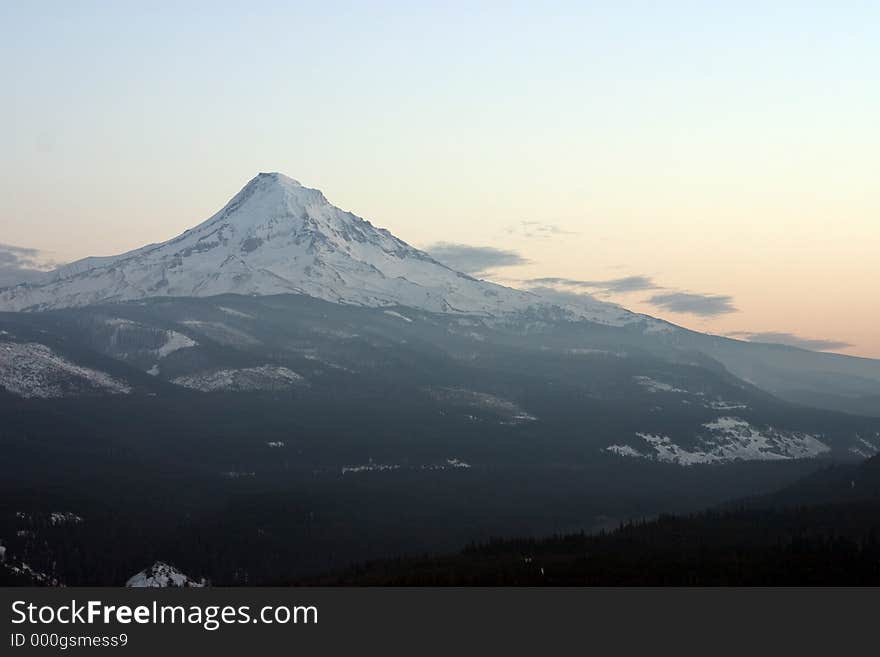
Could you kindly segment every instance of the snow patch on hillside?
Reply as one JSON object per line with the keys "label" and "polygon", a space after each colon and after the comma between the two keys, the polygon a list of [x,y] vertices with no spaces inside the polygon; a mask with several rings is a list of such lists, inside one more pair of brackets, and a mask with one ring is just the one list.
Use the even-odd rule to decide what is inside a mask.
{"label": "snow patch on hillside", "polygon": [[371,460],[369,463],[357,465],[344,466],[341,470],[342,475],[351,474],[357,474],[367,472],[382,472],[398,470],[401,466],[397,464],[391,464],[373,463]]}
{"label": "snow patch on hillside", "polygon": [[13,574],[28,578],[34,585],[48,586],[53,587],[63,586],[58,579],[49,574],[35,570],[27,563],[22,561],[16,562],[9,558],[8,561],[4,550],[4,558],[0,561],[0,565]]}
{"label": "snow patch on hillside", "polygon": [[371,460],[365,464],[344,466],[341,470],[342,475],[351,474],[358,474],[370,472],[391,472],[401,470],[414,470],[435,471],[458,470],[466,470],[471,469],[471,465],[465,461],[456,457],[452,457],[438,463],[434,463],[417,466],[404,466],[394,463],[376,463]]}
{"label": "snow patch on hillside", "polygon": [[220,473],[220,475],[228,479],[236,480],[239,479],[251,479],[256,477],[256,472],[252,471],[228,471]]}
{"label": "snow patch on hillside", "polygon": [[538,420],[538,418],[524,410],[514,402],[491,394],[460,388],[431,388],[427,391],[432,397],[441,402],[488,411],[501,416],[504,424],[510,424],[514,425]]}
{"label": "snow patch on hillside", "polygon": [[453,457],[445,460],[445,462],[426,465],[421,466],[421,469],[434,471],[443,470],[470,469],[472,466],[468,463],[460,459]]}
{"label": "snow patch on hillside", "polygon": [[225,391],[274,391],[283,390],[295,385],[303,384],[306,380],[301,375],[283,366],[269,365],[264,365],[256,367],[237,369],[224,369],[204,372],[178,377],[172,380],[173,383],[187,388],[204,392]]}
{"label": "snow patch on hillside", "polygon": [[605,447],[604,451],[621,456],[634,457],[644,457],[645,455],[629,445],[619,445],[616,444]]}
{"label": "snow patch on hillside", "polygon": [[109,339],[110,344],[121,351],[125,352],[131,349],[131,340],[126,341],[126,337],[139,332],[153,335],[164,341],[158,347],[146,350],[161,359],[179,350],[197,346],[197,342],[182,333],[172,330],[162,330],[124,318],[111,317],[104,320],[105,324],[113,329]]}
{"label": "snow patch on hillside", "polygon": [[218,309],[224,313],[228,315],[244,319],[254,319],[253,315],[230,308],[222,306],[219,306]]}
{"label": "snow patch on hillside", "polygon": [[[868,440],[857,434],[856,437],[856,444],[848,449],[850,452],[862,458],[870,458],[880,453],[880,448],[877,443]],[[880,434],[878,434],[875,439],[880,438]]]}
{"label": "snow patch on hillside", "polygon": [[82,517],[72,512],[52,512],[49,516],[49,521],[51,525],[56,526],[61,525],[80,524],[84,521]]}
{"label": "snow patch on hillside", "polygon": [[149,568],[142,570],[127,581],[125,586],[129,588],[182,588],[193,587],[200,588],[206,585],[205,579],[196,580],[186,575],[176,568],[162,561],[157,561]]}
{"label": "snow patch on hillside", "polygon": [[259,340],[245,332],[221,322],[214,322],[198,320],[183,320],[182,324],[201,333],[210,339],[225,345],[234,346],[251,346],[259,344]]}
{"label": "snow patch on hillside", "polygon": [[624,358],[628,357],[628,353],[623,351],[613,351],[604,349],[592,348],[572,348],[566,350],[566,353],[573,355],[594,356],[608,356],[618,358]]}
{"label": "snow patch on hillside", "polygon": [[704,406],[709,409],[722,411],[739,410],[749,409],[746,404],[739,402],[733,402],[722,400],[708,401]]}
{"label": "snow patch on hillside", "polygon": [[75,364],[59,355],[47,346],[39,343],[2,342],[0,346],[0,386],[13,394],[26,398],[55,398],[85,394],[107,393],[112,394],[129,394],[132,390],[127,384],[103,372]]}
{"label": "snow patch on hillside", "polygon": [[170,330],[166,332],[166,341],[162,346],[155,350],[156,355],[160,358],[164,358],[173,353],[180,350],[197,346],[198,344],[196,341],[185,335],[176,331]]}
{"label": "snow patch on hillside", "polygon": [[387,310],[383,311],[386,315],[400,319],[410,324],[413,320],[395,311],[391,310]]}
{"label": "snow patch on hillside", "polygon": [[666,435],[639,432],[635,435],[645,442],[652,452],[642,452],[629,445],[609,445],[604,451],[626,457],[643,458],[686,466],[700,464],[739,461],[756,461],[785,460],[815,458],[830,451],[830,447],[821,441],[818,436],[812,434],[780,431],[769,427],[760,430],[741,418],[725,416],[701,425],[704,430],[697,436],[697,445],[689,449],[679,445]]}
{"label": "snow patch on hillside", "polygon": [[667,383],[655,380],[647,376],[634,376],[633,378],[637,384],[645,388],[651,392],[681,393],[685,394],[689,394],[689,391],[679,388]]}

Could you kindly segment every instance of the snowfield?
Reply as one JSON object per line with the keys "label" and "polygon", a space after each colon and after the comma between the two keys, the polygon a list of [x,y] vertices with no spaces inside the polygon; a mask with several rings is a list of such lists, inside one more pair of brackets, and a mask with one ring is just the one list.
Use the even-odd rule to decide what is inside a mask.
{"label": "snowfield", "polygon": [[274,391],[283,390],[295,385],[305,384],[305,379],[299,374],[283,366],[269,365],[264,365],[256,367],[237,369],[224,369],[187,375],[173,379],[172,383],[188,388],[204,392],[225,391]]}
{"label": "snowfield", "polygon": [[735,461],[780,460],[815,458],[830,451],[830,447],[821,441],[818,436],[811,434],[779,431],[771,427],[759,429],[739,418],[725,416],[703,425],[704,431],[698,435],[698,445],[690,450],[678,445],[668,436],[640,432],[635,435],[647,444],[647,451],[642,451],[630,445],[612,445],[605,447],[604,451],[621,456],[636,458],[644,458],[686,466],[710,463],[719,463]]}
{"label": "snowfield", "polygon": [[105,393],[114,394],[129,394],[132,390],[127,384],[103,372],[78,365],[58,355],[47,346],[39,343],[1,342],[0,347],[0,386],[13,394],[26,398],[56,398],[76,395]]}

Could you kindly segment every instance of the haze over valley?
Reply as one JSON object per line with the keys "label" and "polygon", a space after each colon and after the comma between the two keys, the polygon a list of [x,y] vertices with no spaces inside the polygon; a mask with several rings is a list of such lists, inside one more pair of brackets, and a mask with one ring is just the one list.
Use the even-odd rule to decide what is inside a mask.
{"label": "haze over valley", "polygon": [[880,582],[880,203],[879,4],[762,2],[340,3],[3,2],[0,48],[0,551],[0,585],[208,588],[305,585],[836,585]]}
{"label": "haze over valley", "polygon": [[[80,260],[0,291],[0,399],[3,411],[3,539],[10,576],[73,584],[172,583],[269,584],[315,575],[359,561],[418,551],[450,550],[489,537],[600,529],[631,518],[688,511],[781,487],[830,462],[857,462],[880,452],[880,361],[700,334],[589,296],[564,297],[512,289],[459,272],[371,223],[332,205],[321,193],[279,173],[260,173],[217,213],[174,239],[117,256]],[[93,541],[111,530],[122,548],[110,558]],[[50,521],[62,512],[76,523]]]}

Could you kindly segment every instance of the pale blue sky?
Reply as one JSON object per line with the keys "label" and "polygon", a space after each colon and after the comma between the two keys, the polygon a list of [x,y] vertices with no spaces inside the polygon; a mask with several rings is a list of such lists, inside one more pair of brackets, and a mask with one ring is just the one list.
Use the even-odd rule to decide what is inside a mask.
{"label": "pale blue sky", "polygon": [[[879,131],[880,2],[771,2],[432,3],[0,2],[0,125],[0,242],[44,249],[63,259],[116,252],[168,238],[210,215],[258,171],[278,170],[325,191],[328,198],[421,247],[439,241],[495,246],[521,253],[531,263],[495,273],[508,283],[542,275],[594,280],[625,275],[649,275],[669,290],[732,296],[738,312],[712,317],[663,315],[686,325],[713,331],[783,331],[853,343],[849,352],[880,356],[877,250],[880,246]],[[555,237],[536,239],[510,229],[524,221],[540,221],[560,228]],[[631,291],[614,299],[639,310],[665,314]]]}

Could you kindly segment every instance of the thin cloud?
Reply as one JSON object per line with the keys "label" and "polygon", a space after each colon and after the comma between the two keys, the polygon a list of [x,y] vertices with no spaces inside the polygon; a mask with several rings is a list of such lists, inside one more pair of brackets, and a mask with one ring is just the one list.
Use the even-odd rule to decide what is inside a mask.
{"label": "thin cloud", "polygon": [[604,292],[610,294],[659,289],[659,287],[650,277],[642,275],[624,277],[604,280],[583,280],[551,277],[530,279],[526,282],[533,285],[542,286],[560,286],[576,288],[581,288]]}
{"label": "thin cloud", "polygon": [[526,289],[531,293],[535,294],[555,303],[569,305],[577,305],[594,298],[593,296],[586,292],[580,292],[569,290],[563,290],[556,287],[546,286],[533,286]]}
{"label": "thin cloud", "polygon": [[752,332],[740,331],[728,334],[732,337],[740,337],[751,342],[757,342],[786,345],[814,351],[826,351],[844,349],[855,346],[850,343],[844,341],[816,338],[808,338],[785,332],[774,332],[770,331],[760,332]]}
{"label": "thin cloud", "polygon": [[37,268],[39,252],[39,250],[32,248],[21,247],[4,244],[0,244],[0,264],[6,265],[9,264],[16,264],[23,267],[28,267]]}
{"label": "thin cloud", "polygon": [[532,220],[530,221],[522,221],[507,228],[506,232],[513,235],[529,238],[547,239],[561,235],[568,235],[577,233],[562,228],[556,224],[545,222]]}
{"label": "thin cloud", "polygon": [[688,292],[670,292],[653,295],[645,302],[654,306],[671,312],[709,317],[731,313],[739,311],[733,304],[733,297],[726,295],[717,295]]}
{"label": "thin cloud", "polygon": [[45,258],[45,254],[37,249],[0,244],[0,287],[6,287],[36,280],[40,278],[44,272],[56,265]]}
{"label": "thin cloud", "polygon": [[587,294],[606,297],[650,290],[662,291],[649,298],[645,302],[667,311],[708,317],[737,312],[731,296],[678,291],[661,286],[649,275],[633,275],[619,278],[596,280],[555,277],[534,278],[523,281],[530,290],[547,296],[552,292],[558,293],[561,298]]}
{"label": "thin cloud", "polygon": [[494,247],[476,246],[461,244],[440,242],[429,246],[425,249],[432,257],[455,270],[469,274],[484,274],[491,269],[529,264],[529,260],[514,251],[498,249]]}

